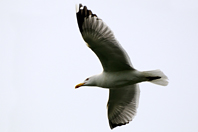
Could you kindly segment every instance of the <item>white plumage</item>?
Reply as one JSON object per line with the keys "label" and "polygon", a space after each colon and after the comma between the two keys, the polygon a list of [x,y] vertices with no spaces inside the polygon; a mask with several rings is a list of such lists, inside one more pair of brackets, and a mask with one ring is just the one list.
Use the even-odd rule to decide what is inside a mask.
{"label": "white plumage", "polygon": [[139,83],[144,81],[148,81],[156,84],[165,86],[168,84],[167,77],[159,70],[147,71],[141,72],[135,69],[132,65],[129,57],[125,51],[119,43],[115,38],[113,33],[107,25],[99,18],[89,10],[84,6],[80,4],[76,8],[77,14],[76,12],[78,25],[83,38],[87,44],[90,49],[97,55],[103,67],[103,71],[101,74],[95,75],[86,79],[83,83],[78,84],[75,88],[82,86],[96,86],[109,89],[109,100],[107,105],[108,111],[109,124],[112,129],[118,126],[124,125],[128,123],[133,119],[136,114],[138,106],[140,90],[138,84]]}

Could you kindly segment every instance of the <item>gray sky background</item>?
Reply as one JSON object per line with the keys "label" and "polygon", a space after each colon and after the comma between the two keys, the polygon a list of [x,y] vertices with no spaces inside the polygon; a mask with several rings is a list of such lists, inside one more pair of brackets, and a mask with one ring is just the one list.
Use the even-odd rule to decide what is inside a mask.
{"label": "gray sky background", "polygon": [[140,83],[141,90],[140,101],[137,115],[132,122],[127,125],[114,129],[115,132],[124,132],[128,131],[135,132],[197,132],[198,128],[197,124],[198,120],[198,107],[197,103],[198,99],[198,69],[198,0],[142,0],[138,1],[132,0],[124,0],[117,2],[110,0],[100,0],[96,1],[86,0],[79,1],[57,0],[16,0],[1,0],[0,3],[0,132],[7,132],[110,132],[107,116],[106,106],[108,98],[108,90],[99,88],[86,87],[75,90],[74,86],[90,76],[101,72],[102,68],[100,62],[92,51],[86,47],[85,43],[82,38],[77,25],[75,10],[75,4],[80,2],[85,5],[100,17],[113,31],[116,37],[128,53],[135,68],[142,70],[148,70],[161,69],[169,78],[170,84],[166,87],[159,86],[149,83]]}

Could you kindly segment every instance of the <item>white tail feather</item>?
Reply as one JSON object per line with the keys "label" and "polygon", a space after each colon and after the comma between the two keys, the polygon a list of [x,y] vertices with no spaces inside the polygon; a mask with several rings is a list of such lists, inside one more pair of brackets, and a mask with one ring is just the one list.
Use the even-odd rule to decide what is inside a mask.
{"label": "white tail feather", "polygon": [[[160,85],[165,86],[169,85],[168,84],[168,78],[167,77],[162,71],[158,70],[152,70],[150,71],[144,71],[143,73],[146,78],[151,78],[151,80],[149,82]],[[153,79],[152,81],[152,76],[153,78],[160,77],[159,79]]]}

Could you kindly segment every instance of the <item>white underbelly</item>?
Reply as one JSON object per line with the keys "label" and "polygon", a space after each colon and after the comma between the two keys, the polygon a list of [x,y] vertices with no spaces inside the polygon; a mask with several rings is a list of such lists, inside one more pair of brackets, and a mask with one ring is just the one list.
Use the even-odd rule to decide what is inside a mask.
{"label": "white underbelly", "polygon": [[112,73],[106,72],[108,73],[104,72],[100,75],[100,78],[98,82],[97,86],[105,88],[119,88],[127,85],[131,85],[143,81],[143,78],[142,80],[141,75],[139,71],[123,71],[121,72],[110,72]]}

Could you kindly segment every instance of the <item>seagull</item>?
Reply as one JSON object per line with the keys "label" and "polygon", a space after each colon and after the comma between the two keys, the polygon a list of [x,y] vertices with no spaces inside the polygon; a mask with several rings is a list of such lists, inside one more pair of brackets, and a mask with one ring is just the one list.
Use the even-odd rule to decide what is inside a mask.
{"label": "seagull", "polygon": [[88,10],[86,6],[80,4],[76,6],[76,13],[78,26],[81,34],[88,47],[96,54],[102,64],[103,70],[101,74],[94,75],[85,79],[85,81],[75,86],[76,89],[82,86],[95,86],[107,89],[109,89],[109,99],[107,104],[109,125],[111,129],[115,128],[115,127],[124,125],[129,123],[134,117],[136,115],[139,102],[140,91],[138,83],[143,82],[149,82],[160,85],[164,86],[168,85],[168,79],[166,75],[162,71],[158,70],[144,71],[139,71],[133,67],[129,57],[127,53],[116,39],[113,33],[109,27],[95,14],[93,14],[91,10]]}

